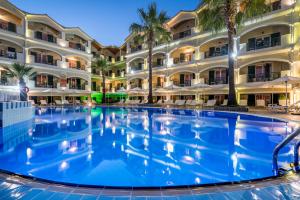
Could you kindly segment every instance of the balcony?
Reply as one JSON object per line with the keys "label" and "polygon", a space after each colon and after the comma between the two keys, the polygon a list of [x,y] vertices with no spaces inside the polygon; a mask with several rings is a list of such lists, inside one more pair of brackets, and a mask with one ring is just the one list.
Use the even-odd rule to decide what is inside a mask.
{"label": "balcony", "polygon": [[1,59],[15,60],[21,62],[22,62],[24,57],[23,54],[23,53],[12,52],[8,51],[0,50],[0,55]]}
{"label": "balcony", "polygon": [[226,77],[216,77],[213,79],[205,79],[205,83],[209,85],[217,85],[228,84],[228,79],[227,81]]}
{"label": "balcony", "polygon": [[69,89],[78,90],[86,90],[86,85],[84,84],[80,85],[69,85],[68,89],[69,87]]}
{"label": "balcony", "polygon": [[29,63],[31,64],[35,64],[33,63],[38,64],[49,65],[54,66],[58,66],[58,63],[60,63],[59,60],[54,60],[43,57],[36,56],[30,55],[29,58]]}
{"label": "balcony", "polygon": [[70,48],[81,51],[86,51],[86,47],[83,45],[79,43],[77,43],[69,42],[69,48]]}
{"label": "balcony", "polygon": [[132,66],[130,67],[131,71],[131,73],[133,73],[141,71],[144,69],[144,64],[142,64],[138,66]]}
{"label": "balcony", "polygon": [[[263,51],[265,49],[280,47],[288,47],[291,43],[291,34],[288,34],[279,36],[275,37],[268,36],[257,38],[249,39],[247,43],[244,43],[240,44],[240,53],[238,54],[242,55],[248,53],[259,51]],[[250,41],[251,39],[251,43]]]}
{"label": "balcony", "polygon": [[173,34],[173,41],[179,40],[185,38],[195,35],[195,28],[193,28],[177,33]]}
{"label": "balcony", "polygon": [[131,47],[130,49],[130,53],[134,53],[142,50],[142,48],[143,50],[142,45],[140,45],[136,47]]}
{"label": "balcony", "polygon": [[37,88],[58,88],[58,84],[56,83],[51,84],[49,83],[39,83],[35,82],[34,86]]}
{"label": "balcony", "polygon": [[192,80],[185,80],[182,82],[175,80],[173,80],[173,85],[180,87],[191,87],[192,83]]}
{"label": "balcony", "polygon": [[265,73],[257,74],[247,74],[247,80],[248,84],[250,82],[263,82],[275,80],[275,79],[280,78],[281,73],[279,72],[274,72],[270,74],[263,74]]}

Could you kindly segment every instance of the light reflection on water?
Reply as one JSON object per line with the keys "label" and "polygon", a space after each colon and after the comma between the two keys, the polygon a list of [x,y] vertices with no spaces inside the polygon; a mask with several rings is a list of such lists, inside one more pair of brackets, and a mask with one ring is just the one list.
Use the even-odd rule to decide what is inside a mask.
{"label": "light reflection on water", "polygon": [[[92,109],[82,108],[40,108],[36,110],[35,120],[16,125],[1,130],[1,137],[0,168],[18,173],[55,181],[91,185],[150,187],[155,186],[166,186],[200,184],[245,180],[272,176],[272,152],[275,146],[285,137],[295,129],[294,124],[252,116],[212,112],[202,112],[190,110],[174,110],[135,108],[109,108],[97,107]],[[293,146],[287,146],[280,153],[280,165],[291,162]]]}

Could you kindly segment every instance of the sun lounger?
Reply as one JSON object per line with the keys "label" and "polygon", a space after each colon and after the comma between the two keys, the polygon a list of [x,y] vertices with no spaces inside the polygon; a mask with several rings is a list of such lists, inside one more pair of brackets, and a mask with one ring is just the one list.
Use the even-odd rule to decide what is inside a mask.
{"label": "sun lounger", "polygon": [[80,100],[75,100],[76,105],[80,105],[81,104]]}
{"label": "sun lounger", "polygon": [[227,106],[228,104],[228,99],[224,99],[224,100],[221,106]]}
{"label": "sun lounger", "polygon": [[124,104],[125,100],[121,99],[120,101],[115,104],[121,105]]}
{"label": "sun lounger", "polygon": [[186,106],[198,106],[203,105],[203,100],[198,100],[200,101],[195,100],[191,100],[186,102]]}
{"label": "sun lounger", "polygon": [[158,100],[156,104],[161,106],[162,105],[164,104],[162,99],[161,99],[159,100]]}
{"label": "sun lounger", "polygon": [[174,105],[174,101],[172,100],[168,100],[164,102],[164,105]]}
{"label": "sun lounger", "polygon": [[186,101],[187,100],[176,100],[175,103],[176,106],[184,106]]}
{"label": "sun lounger", "polygon": [[62,106],[63,105],[61,100],[55,100],[55,105],[58,106]]}
{"label": "sun lounger", "polygon": [[65,106],[71,105],[71,103],[67,100],[62,100],[62,104]]}
{"label": "sun lounger", "polygon": [[214,99],[212,100],[208,100],[207,103],[204,104],[205,107],[214,107],[216,104],[216,100]]}
{"label": "sun lounger", "polygon": [[40,100],[40,105],[43,106],[47,106],[48,104],[46,100]]}

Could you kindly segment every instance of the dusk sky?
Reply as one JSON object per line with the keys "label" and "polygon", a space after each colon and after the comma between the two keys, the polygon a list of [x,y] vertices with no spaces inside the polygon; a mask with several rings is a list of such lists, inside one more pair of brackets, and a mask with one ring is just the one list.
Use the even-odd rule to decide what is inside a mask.
{"label": "dusk sky", "polygon": [[[123,44],[124,40],[129,34],[129,27],[132,22],[138,22],[137,8],[146,8],[153,0],[9,0],[14,4],[21,9],[30,13],[45,14],[49,15],[64,26],[79,26],[92,37],[104,45],[119,45]],[[167,11],[168,15],[171,17],[181,10],[194,10],[201,0],[154,0],[158,4],[158,8]]]}

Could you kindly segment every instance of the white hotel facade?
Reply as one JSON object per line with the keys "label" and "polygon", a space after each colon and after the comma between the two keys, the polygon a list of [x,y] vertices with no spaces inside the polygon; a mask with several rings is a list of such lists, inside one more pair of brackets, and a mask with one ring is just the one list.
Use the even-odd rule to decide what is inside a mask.
{"label": "white hotel facade", "polygon": [[[202,31],[197,28],[197,15],[205,5],[200,5],[195,11],[181,11],[167,22],[166,26],[173,36],[173,40],[167,44],[162,44],[155,46],[153,53],[153,81],[154,95],[156,98],[173,99],[183,98],[188,99],[217,99],[220,104],[225,98],[226,100],[228,91],[227,78],[227,34],[224,30],[216,34]],[[273,103],[278,103],[279,99],[285,98],[285,85],[273,85],[267,84],[271,81],[286,75],[291,76],[300,77],[300,60],[299,53],[300,31],[300,1],[293,0],[269,1],[271,11],[254,19],[247,21],[239,30],[235,42],[236,52],[234,56],[236,60],[235,76],[236,80],[238,100],[247,100],[249,106],[255,106],[257,99],[264,99],[267,104],[271,103],[273,98]],[[143,98],[147,96],[148,82],[147,55],[148,53],[146,44],[135,44],[132,34],[126,38],[127,52],[126,60],[127,86],[131,98]],[[298,85],[288,86],[289,99],[291,103],[300,100],[300,90]],[[210,85],[208,87],[195,90],[192,86],[199,83]]]}
{"label": "white hotel facade", "polygon": [[[28,86],[30,90],[29,93],[30,98],[36,100],[45,99],[51,101],[48,97],[55,98],[64,98],[85,96],[89,96],[91,92],[91,63],[92,59],[91,48],[93,39],[78,27],[70,28],[62,26],[47,15],[31,14],[23,11],[17,8],[6,0],[0,0],[0,65],[10,65],[14,63],[26,64],[34,68],[37,73],[36,77],[26,80]],[[5,76],[5,72],[2,68],[1,72],[0,87],[1,90],[18,90],[16,80],[10,80]]]}

